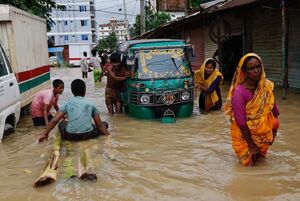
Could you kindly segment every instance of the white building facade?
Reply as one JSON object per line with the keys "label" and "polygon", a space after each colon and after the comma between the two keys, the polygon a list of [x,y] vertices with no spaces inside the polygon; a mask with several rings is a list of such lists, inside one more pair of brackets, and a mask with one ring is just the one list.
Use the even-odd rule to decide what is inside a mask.
{"label": "white building facade", "polygon": [[98,37],[99,39],[103,39],[113,32],[115,32],[117,36],[118,42],[121,42],[126,40],[128,32],[127,25],[128,27],[128,21],[127,23],[123,20],[117,20],[113,17],[114,18],[111,18],[109,23],[105,24],[99,24],[99,28]]}
{"label": "white building facade", "polygon": [[82,56],[82,52],[85,51],[89,54],[91,50],[97,43],[97,37],[95,17],[95,0],[55,0],[56,4],[65,6],[64,10],[53,9],[51,13],[51,17],[54,23],[50,23],[51,31],[47,33],[48,37],[55,43],[55,46],[62,46],[67,47],[68,53],[68,58],[64,59],[67,59],[71,65],[79,65],[80,59]]}

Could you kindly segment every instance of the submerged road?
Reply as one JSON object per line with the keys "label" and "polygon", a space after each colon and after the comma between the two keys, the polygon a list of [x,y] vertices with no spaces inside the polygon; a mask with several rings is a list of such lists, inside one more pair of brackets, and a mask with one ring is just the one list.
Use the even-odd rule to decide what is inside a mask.
{"label": "submerged road", "polygon": [[[16,133],[5,137],[0,145],[0,200],[11,201],[25,200],[30,201],[64,201],[68,200],[77,201],[105,200],[116,201],[193,201],[208,200],[212,201],[229,200],[247,200],[251,201],[270,200],[300,200],[300,149],[299,145],[300,137],[300,94],[289,90],[286,101],[280,99],[281,92],[278,88],[275,93],[280,113],[281,126],[277,138],[270,150],[267,159],[259,161],[256,167],[244,167],[238,163],[231,147],[231,140],[228,121],[225,117],[223,111],[212,112],[204,115],[198,112],[196,100],[193,117],[177,120],[176,124],[163,124],[155,120],[149,121],[134,119],[124,114],[120,115],[109,115],[105,107],[104,96],[105,83],[94,85],[91,74],[87,80],[87,98],[95,101],[100,111],[101,118],[110,124],[109,130],[112,136],[104,136],[81,143],[80,148],[89,149],[91,160],[99,179],[95,182],[82,181],[75,178],[67,178],[64,165],[64,160],[62,160],[57,181],[47,186],[35,189],[32,185],[43,169],[50,155],[52,147],[52,139],[45,143],[40,144],[36,142],[39,132],[44,128],[33,128],[30,114],[21,118]],[[61,102],[72,96],[70,89],[70,84],[73,79],[81,77],[80,68],[63,68],[59,69],[51,69],[51,79],[60,78],[65,82],[65,90],[59,102]],[[225,99],[228,86],[224,85],[223,98]],[[62,159],[66,154],[66,148],[62,148]]]}

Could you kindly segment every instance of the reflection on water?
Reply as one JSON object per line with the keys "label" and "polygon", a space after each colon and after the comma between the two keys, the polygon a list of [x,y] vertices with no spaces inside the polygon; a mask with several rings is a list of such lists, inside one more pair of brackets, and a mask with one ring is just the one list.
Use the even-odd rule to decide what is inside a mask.
{"label": "reflection on water", "polygon": [[[37,144],[36,140],[39,133],[43,128],[33,128],[30,116],[22,117],[18,125],[17,132],[5,138],[0,146],[0,190],[0,200],[10,201],[29,200],[81,200],[114,200],[118,201],[147,200],[217,200],[300,200],[300,151],[298,143],[300,138],[297,132],[300,128],[300,94],[289,92],[287,100],[280,100],[280,91],[276,91],[278,105],[281,113],[280,117],[281,125],[277,139],[272,147],[266,160],[259,161],[258,166],[246,168],[240,165],[232,152],[229,124],[222,111],[218,111],[203,115],[197,111],[197,103],[192,118],[177,120],[176,124],[163,124],[156,121],[137,120],[125,115],[108,115],[104,102],[104,83],[94,85],[92,78],[87,78],[87,97],[96,102],[101,112],[101,118],[109,123],[111,136],[104,136],[81,143],[80,148],[88,149],[98,178],[96,182],[81,181],[75,178],[66,178],[65,166],[61,165],[57,181],[50,185],[37,189],[33,187],[33,183],[43,169],[51,151],[52,140],[42,144]],[[65,91],[61,97],[61,101],[65,100],[72,95],[70,91],[70,83],[75,78],[80,78],[81,74],[79,68],[67,69],[52,69],[52,78],[61,78],[65,83]],[[63,151],[63,158],[66,158],[65,147]],[[223,91],[227,91],[228,86],[225,86]],[[77,157],[72,158],[76,164]]]}

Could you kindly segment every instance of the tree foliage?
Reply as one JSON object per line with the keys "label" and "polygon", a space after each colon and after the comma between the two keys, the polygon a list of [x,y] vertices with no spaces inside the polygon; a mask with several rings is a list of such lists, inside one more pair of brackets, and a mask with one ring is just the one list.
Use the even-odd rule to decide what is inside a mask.
{"label": "tree foliage", "polygon": [[[171,20],[171,15],[165,12],[159,12],[155,13],[148,7],[146,7],[145,26],[145,31],[148,31],[154,29],[167,22]],[[130,31],[131,38],[132,37],[139,36],[140,34],[140,15],[137,15],[134,23]]]}
{"label": "tree foliage", "polygon": [[212,1],[213,0],[189,0],[190,7],[193,8],[199,8],[200,4]]}
{"label": "tree foliage", "polygon": [[50,18],[50,12],[52,8],[56,8],[61,9],[65,7],[63,6],[58,5],[52,0],[0,0],[0,4],[9,4],[16,7],[31,13],[40,17],[44,18],[48,20],[52,20]]}
{"label": "tree foliage", "polygon": [[98,43],[98,50],[101,51],[108,50],[108,49],[112,51],[115,50],[118,42],[117,36],[115,32],[111,32],[113,33],[109,33],[111,34],[105,38],[99,40]]}

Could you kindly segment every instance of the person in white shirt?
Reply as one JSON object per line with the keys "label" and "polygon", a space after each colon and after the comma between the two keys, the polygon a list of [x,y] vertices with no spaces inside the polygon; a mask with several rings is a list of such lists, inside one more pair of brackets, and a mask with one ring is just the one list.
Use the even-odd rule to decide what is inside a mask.
{"label": "person in white shirt", "polygon": [[84,51],[83,53],[83,57],[81,59],[80,63],[82,74],[82,78],[88,78],[88,67],[87,56],[87,52]]}

